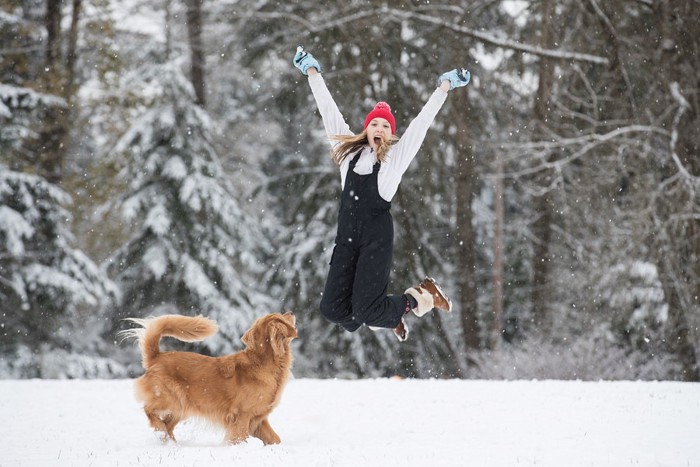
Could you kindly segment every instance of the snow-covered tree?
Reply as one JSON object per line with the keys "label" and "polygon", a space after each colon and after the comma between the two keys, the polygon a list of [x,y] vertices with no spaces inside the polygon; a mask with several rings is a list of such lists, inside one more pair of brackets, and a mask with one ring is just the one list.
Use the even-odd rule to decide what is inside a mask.
{"label": "snow-covered tree", "polygon": [[27,146],[35,146],[39,138],[44,119],[52,110],[64,108],[68,105],[63,99],[55,95],[37,92],[30,88],[0,83],[0,150],[2,150],[5,161],[11,163],[11,168],[18,168],[36,163],[40,157],[35,152],[28,150]]}
{"label": "snow-covered tree", "polygon": [[[71,202],[68,194],[40,177],[8,170],[5,166],[0,166],[0,308],[1,312],[0,323],[0,354],[7,357],[22,348],[30,349],[30,354],[58,346],[67,349],[84,348],[85,343],[80,341],[90,333],[84,323],[98,324],[104,308],[119,295],[116,287],[90,258],[72,245],[73,238],[68,226],[70,215],[63,206]],[[25,376],[41,376],[27,369]]]}
{"label": "snow-covered tree", "polygon": [[254,218],[240,207],[233,189],[229,184],[211,140],[214,124],[203,110],[195,104],[192,86],[175,63],[142,68],[123,80],[132,93],[139,93],[144,98],[142,112],[114,149],[113,157],[123,166],[120,175],[128,185],[127,191],[111,205],[120,209],[131,236],[107,261],[107,269],[123,290],[123,300],[113,317],[116,321],[126,317],[163,313],[203,314],[215,319],[221,330],[209,344],[214,352],[229,351],[238,345],[240,337],[258,314],[269,311],[268,302],[256,289],[260,268],[259,257],[266,242]]}

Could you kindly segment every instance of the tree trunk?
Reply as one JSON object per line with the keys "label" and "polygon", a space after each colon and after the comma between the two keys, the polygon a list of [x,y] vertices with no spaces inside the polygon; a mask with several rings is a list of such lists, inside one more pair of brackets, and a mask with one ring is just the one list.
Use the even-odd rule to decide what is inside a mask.
{"label": "tree trunk", "polygon": [[[662,266],[660,270],[662,277],[664,292],[669,309],[668,316],[668,328],[670,331],[667,338],[669,349],[678,359],[681,365],[681,375],[683,380],[688,381],[700,381],[700,370],[694,340],[694,333],[688,319],[687,306],[685,306],[680,296],[682,288],[670,276],[669,271]],[[659,264],[665,263],[669,258],[660,258]]]}
{"label": "tree trunk", "polygon": [[72,5],[71,27],[70,28],[68,40],[68,47],[66,59],[66,68],[65,97],[69,100],[71,100],[76,88],[75,81],[75,66],[77,58],[77,48],[79,29],[79,22],[82,6],[82,0],[73,0]]}
{"label": "tree trunk", "polygon": [[[65,113],[65,109],[54,107],[47,111],[43,118],[42,127],[39,131],[40,136],[36,150],[39,155],[39,174],[52,183],[59,184],[63,178],[63,143],[66,132],[67,120]],[[60,96],[64,95],[63,79],[64,69],[61,60],[61,34],[62,0],[47,0],[47,7],[45,19],[45,26],[47,30],[47,41],[45,53],[45,73],[42,80],[46,92]]]}
{"label": "tree trunk", "polygon": [[164,20],[165,24],[164,33],[165,41],[164,46],[165,50],[164,51],[166,61],[170,59],[172,51],[172,35],[171,26],[173,18],[172,11],[172,0],[164,0],[163,6],[164,12]]}
{"label": "tree trunk", "polygon": [[[534,237],[533,254],[533,287],[532,291],[533,323],[537,330],[547,326],[550,320],[549,311],[551,296],[549,275],[551,259],[551,227],[553,216],[553,203],[551,197],[551,173],[547,170],[540,173],[537,181],[539,185],[540,193],[534,198],[534,208],[535,220],[532,227],[532,232]],[[536,121],[535,140],[544,140],[548,133],[548,122],[551,106],[553,78],[553,65],[550,59],[541,56],[539,64],[539,81],[536,98],[534,105],[534,113]],[[542,31],[541,44],[542,48],[549,49],[553,47],[553,36],[552,25],[554,10],[552,0],[543,0],[541,4]],[[554,156],[549,154],[548,160],[552,160]]]}
{"label": "tree trunk", "polygon": [[56,73],[55,68],[59,60],[60,56],[61,16],[62,0],[47,0],[47,7],[45,21],[45,25],[47,32],[47,45],[45,53],[46,57],[46,65],[49,73]]}
{"label": "tree trunk", "polygon": [[474,237],[472,205],[475,188],[473,153],[471,136],[468,129],[467,121],[463,116],[469,107],[468,91],[465,89],[450,96],[453,101],[452,109],[453,119],[459,125],[456,137],[458,151],[457,155],[456,194],[456,218],[457,266],[458,276],[456,280],[459,290],[459,307],[465,347],[469,350],[476,350],[481,348],[475,275],[476,268],[475,263]]}
{"label": "tree trunk", "polygon": [[204,81],[205,65],[205,59],[203,42],[202,37],[202,13],[201,6],[203,0],[187,0],[187,25],[191,55],[191,79],[195,91],[197,104],[204,108],[206,103],[205,98],[205,85]]}
{"label": "tree trunk", "polygon": [[491,339],[491,348],[495,349],[500,347],[503,327],[502,321],[503,301],[503,264],[504,228],[504,205],[503,160],[501,156],[497,151],[496,158],[496,176],[494,180],[494,223],[493,256],[492,274],[493,280],[493,295],[492,299],[493,313],[493,321]]}
{"label": "tree trunk", "polygon": [[690,0],[674,2],[666,0],[654,4],[660,37],[656,42],[660,47],[654,56],[659,58],[660,82],[669,89],[669,99],[676,111],[668,125],[671,134],[669,156],[675,163],[670,165],[672,172],[663,174],[666,179],[680,175],[679,188],[665,191],[663,205],[654,211],[659,228],[664,230],[653,237],[652,248],[657,254],[657,265],[669,308],[668,337],[670,349],[681,362],[683,379],[690,381],[700,381],[699,351],[700,347],[698,332],[700,309],[700,224],[696,214],[700,209],[700,200],[697,194],[697,181],[700,176],[700,136],[697,130],[700,125],[700,99],[697,94],[700,87],[700,56],[700,19],[696,13],[697,3]]}

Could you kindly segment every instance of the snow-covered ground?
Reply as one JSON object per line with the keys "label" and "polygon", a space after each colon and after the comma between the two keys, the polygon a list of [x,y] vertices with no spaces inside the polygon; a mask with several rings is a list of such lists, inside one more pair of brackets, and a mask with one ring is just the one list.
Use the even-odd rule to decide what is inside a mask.
{"label": "snow-covered ground", "polygon": [[700,384],[661,382],[603,382],[415,380],[376,379],[355,381],[298,379],[289,382],[279,407],[271,414],[271,423],[283,440],[281,445],[265,446],[256,439],[235,447],[223,444],[221,431],[198,421],[184,423],[174,431],[179,443],[162,443],[150,429],[138,403],[133,399],[132,380],[0,380],[0,466],[257,466],[307,467],[312,466],[478,466],[700,466]]}

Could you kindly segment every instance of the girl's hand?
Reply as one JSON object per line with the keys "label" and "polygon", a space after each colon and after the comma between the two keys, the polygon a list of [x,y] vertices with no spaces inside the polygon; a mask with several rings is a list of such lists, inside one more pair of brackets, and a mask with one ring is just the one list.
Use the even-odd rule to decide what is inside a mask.
{"label": "girl's hand", "polygon": [[321,72],[321,67],[317,60],[309,53],[304,51],[303,46],[299,46],[293,59],[294,64],[304,75],[308,75],[309,69],[314,69],[319,72]]}
{"label": "girl's hand", "polygon": [[470,72],[463,68],[458,68],[442,74],[438,79],[438,85],[444,89],[443,84],[449,82],[449,90],[459,87],[466,86],[470,81]]}

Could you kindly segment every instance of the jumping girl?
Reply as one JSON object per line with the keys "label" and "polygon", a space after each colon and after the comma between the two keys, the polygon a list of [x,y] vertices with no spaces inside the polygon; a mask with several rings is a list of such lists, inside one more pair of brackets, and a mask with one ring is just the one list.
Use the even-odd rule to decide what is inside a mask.
{"label": "jumping girl", "polygon": [[295,66],[306,75],[332,146],[331,157],[339,165],[342,191],[336,239],[326,283],[320,306],[321,313],[330,321],[352,333],[365,324],[373,330],[384,328],[392,329],[401,342],[406,340],[409,332],[403,317],[411,311],[420,317],[435,308],[449,312],[452,307],[451,301],[432,278],[427,277],[417,286],[408,288],[402,295],[387,295],[393,251],[393,221],[390,213],[391,201],[397,190],[402,176],[417,153],[433,120],[445,101],[449,90],[467,85],[471,75],[466,69],[455,69],[441,75],[438,80],[439,85],[421,111],[409,125],[400,140],[396,136],[396,123],[389,104],[380,101],[365,117],[363,133],[356,135],[351,132],[325,84],[318,61],[299,46],[293,60]]}

